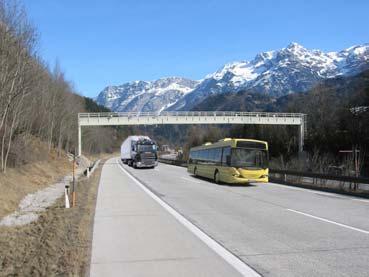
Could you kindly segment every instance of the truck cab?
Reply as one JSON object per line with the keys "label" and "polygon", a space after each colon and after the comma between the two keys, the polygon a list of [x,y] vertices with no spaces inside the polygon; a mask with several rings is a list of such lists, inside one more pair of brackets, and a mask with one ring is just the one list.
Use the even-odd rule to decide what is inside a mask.
{"label": "truck cab", "polygon": [[136,141],[132,141],[131,149],[132,151],[132,158],[131,163],[128,164],[134,168],[153,167],[157,166],[157,147],[154,141],[145,139],[143,139]]}
{"label": "truck cab", "polygon": [[158,165],[157,158],[157,146],[155,142],[146,136],[128,136],[122,144],[121,149],[121,159],[123,163],[136,168],[153,168]]}

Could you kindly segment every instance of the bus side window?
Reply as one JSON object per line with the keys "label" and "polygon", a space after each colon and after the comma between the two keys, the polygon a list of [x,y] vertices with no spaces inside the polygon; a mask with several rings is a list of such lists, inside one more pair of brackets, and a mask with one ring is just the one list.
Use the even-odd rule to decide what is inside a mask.
{"label": "bus side window", "polygon": [[230,162],[231,148],[229,147],[225,147],[224,149],[223,147],[222,162],[222,166],[229,166]]}
{"label": "bus side window", "polygon": [[199,151],[195,151],[194,154],[194,160],[197,165],[200,156],[199,155],[200,152]]}
{"label": "bus side window", "polygon": [[216,148],[215,151],[216,151],[215,160],[216,164],[219,165],[221,164],[222,152],[222,148]]}
{"label": "bus side window", "polygon": [[205,150],[200,150],[199,153],[200,156],[199,159],[201,162],[204,162],[205,158]]}
{"label": "bus side window", "polygon": [[203,150],[204,152],[204,159],[205,161],[209,161],[209,153],[210,155],[209,149]]}
{"label": "bus side window", "polygon": [[209,161],[214,162],[215,158],[215,153],[216,149],[209,149]]}

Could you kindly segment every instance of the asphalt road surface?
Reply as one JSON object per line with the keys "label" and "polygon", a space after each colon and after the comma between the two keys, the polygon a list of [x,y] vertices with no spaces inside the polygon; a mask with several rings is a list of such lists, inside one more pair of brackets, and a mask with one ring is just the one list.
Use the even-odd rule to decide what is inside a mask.
{"label": "asphalt road surface", "polygon": [[[156,169],[135,169],[124,166],[116,159],[110,159],[104,167],[101,180],[96,211],[92,256],[91,275],[99,275],[105,273],[120,276],[117,272],[125,270],[126,276],[238,276],[242,270],[233,262],[239,258],[251,271],[243,271],[244,275],[253,274],[253,270],[263,276],[369,276],[369,200],[269,183],[244,186],[217,185],[209,181],[191,176],[184,168],[161,164]],[[156,202],[144,190],[145,188],[212,239],[227,251],[233,254],[233,261],[202,239],[192,230]],[[119,248],[124,254],[123,258],[118,255],[114,257],[115,246],[105,247],[119,238],[123,240]],[[135,212],[127,216],[111,207],[123,202],[125,210],[135,209]],[[141,214],[134,207],[142,205],[145,214]],[[124,234],[130,234],[136,232],[138,237],[126,238]],[[137,196],[129,198],[133,191]],[[164,236],[157,232],[157,228],[163,232]],[[157,245],[151,241],[157,239]],[[114,267],[118,268],[114,271],[109,271]],[[137,250],[130,252],[130,247]]]}

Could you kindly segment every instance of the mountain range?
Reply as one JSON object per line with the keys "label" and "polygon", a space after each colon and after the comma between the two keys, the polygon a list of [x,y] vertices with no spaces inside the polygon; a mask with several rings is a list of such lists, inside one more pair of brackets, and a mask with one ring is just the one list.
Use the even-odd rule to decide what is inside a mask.
{"label": "mountain range", "polygon": [[[287,47],[277,50],[259,53],[253,60],[233,62],[225,65],[215,72],[198,81],[177,77],[164,78],[154,81],[135,81],[116,86],[107,86],[96,98],[96,102],[114,111],[125,112],[160,112],[166,110],[172,111],[185,110],[192,110],[201,103],[206,103],[206,99],[216,99],[213,96],[244,91],[249,91],[252,99],[265,98],[268,102],[291,93],[307,91],[322,81],[341,76],[353,76],[369,68],[369,44],[356,45],[338,52],[323,52],[319,50],[309,50],[296,43],[291,43]],[[246,105],[245,110],[249,109]]]}

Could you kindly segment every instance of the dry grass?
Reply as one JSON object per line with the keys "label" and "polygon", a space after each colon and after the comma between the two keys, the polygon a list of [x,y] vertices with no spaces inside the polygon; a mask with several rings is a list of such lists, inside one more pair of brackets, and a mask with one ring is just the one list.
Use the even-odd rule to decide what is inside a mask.
{"label": "dry grass", "polygon": [[82,177],[76,186],[77,196],[77,207],[69,209],[64,209],[63,196],[58,200],[56,204],[40,214],[39,220],[28,225],[20,227],[0,227],[0,276],[83,276],[87,274],[89,270],[90,255],[91,251],[92,230],[96,200],[97,190],[101,172],[102,162],[90,179]]}
{"label": "dry grass", "polygon": [[120,152],[118,151],[116,151],[112,153],[108,153],[92,154],[93,155],[86,154],[85,156],[90,160],[95,161],[93,160],[97,160],[99,159],[104,160],[114,157],[120,156]]}

